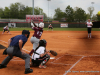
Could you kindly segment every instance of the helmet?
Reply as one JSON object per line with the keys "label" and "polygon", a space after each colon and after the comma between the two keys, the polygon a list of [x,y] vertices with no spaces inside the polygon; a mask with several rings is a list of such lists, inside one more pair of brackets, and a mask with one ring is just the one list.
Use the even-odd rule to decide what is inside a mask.
{"label": "helmet", "polygon": [[44,23],[40,22],[39,25],[40,28],[44,28]]}
{"label": "helmet", "polygon": [[44,46],[45,48],[47,43],[45,39],[43,39],[39,41],[39,46]]}
{"label": "helmet", "polygon": [[30,34],[29,30],[23,30],[22,33],[22,35],[28,34],[27,37],[28,39]]}

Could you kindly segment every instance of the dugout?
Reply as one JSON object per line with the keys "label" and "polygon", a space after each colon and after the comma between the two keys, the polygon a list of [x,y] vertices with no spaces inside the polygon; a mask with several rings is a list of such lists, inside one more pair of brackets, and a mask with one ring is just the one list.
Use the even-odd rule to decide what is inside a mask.
{"label": "dugout", "polygon": [[91,22],[93,23],[93,28],[100,28],[100,21]]}

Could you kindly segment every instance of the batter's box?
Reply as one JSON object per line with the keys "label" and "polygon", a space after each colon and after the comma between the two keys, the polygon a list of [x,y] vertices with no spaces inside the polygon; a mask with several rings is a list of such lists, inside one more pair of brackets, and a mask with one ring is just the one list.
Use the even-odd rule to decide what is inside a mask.
{"label": "batter's box", "polygon": [[77,54],[77,56],[73,55],[65,55],[60,58],[54,61],[53,62],[53,63],[57,63],[68,64],[73,64],[77,62],[81,57],[82,59],[82,56],[78,56]]}

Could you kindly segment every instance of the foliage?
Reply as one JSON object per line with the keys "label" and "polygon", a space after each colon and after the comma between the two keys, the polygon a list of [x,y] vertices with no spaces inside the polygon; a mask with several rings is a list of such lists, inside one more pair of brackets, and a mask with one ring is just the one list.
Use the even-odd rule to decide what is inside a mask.
{"label": "foliage", "polygon": [[65,17],[66,15],[67,22],[73,22],[74,20],[74,12],[72,7],[69,6],[71,5],[68,5],[65,10],[65,15],[66,13]]}
{"label": "foliage", "polygon": [[[8,7],[3,8],[5,9],[0,8],[0,17],[3,18],[12,18],[21,19],[25,19],[26,17],[26,15],[32,15],[33,11],[32,13],[33,9],[34,8],[26,6],[18,2],[17,3],[13,3]],[[42,8],[36,7],[34,9],[34,14],[37,15],[41,15],[39,14],[44,15],[45,15],[46,18],[48,16],[44,13]]]}
{"label": "foliage", "polygon": [[59,9],[61,8],[57,8],[56,10],[55,8],[55,13],[54,18],[55,20],[59,20],[60,22],[61,18],[65,17],[64,16],[64,12],[61,12],[63,11]]}
{"label": "foliage", "polygon": [[86,21],[86,16],[87,18],[85,11],[81,8],[77,8],[74,13],[74,19],[79,22],[84,21],[82,22]]}

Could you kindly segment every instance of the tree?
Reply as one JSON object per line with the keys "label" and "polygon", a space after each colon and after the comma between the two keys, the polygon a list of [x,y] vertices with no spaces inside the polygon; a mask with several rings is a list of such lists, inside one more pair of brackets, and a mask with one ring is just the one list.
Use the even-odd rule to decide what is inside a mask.
{"label": "tree", "polygon": [[13,2],[10,6],[10,17],[13,18],[18,18],[19,13],[19,9],[20,3],[16,3],[14,5]]}
{"label": "tree", "polygon": [[93,15],[92,20],[97,21],[97,15]]}
{"label": "tree", "polygon": [[34,13],[35,15],[39,15],[45,13],[42,11],[44,10],[38,7],[35,7],[34,9]]}
{"label": "tree", "polygon": [[64,14],[66,13],[62,12],[63,11],[59,9],[61,8],[57,8],[56,10],[55,8],[55,12],[54,19],[55,19],[60,21],[62,17],[63,18],[64,18]]}
{"label": "tree", "polygon": [[92,18],[93,10],[94,12],[94,7],[88,7],[88,11],[89,11],[90,18]]}
{"label": "tree", "polygon": [[100,16],[98,14],[97,16],[97,20],[100,21]]}
{"label": "tree", "polygon": [[86,15],[85,11],[81,8],[77,8],[74,13],[74,19],[80,23],[80,21],[86,21],[87,16]]}
{"label": "tree", "polygon": [[4,12],[4,17],[6,18],[10,18],[10,9],[7,7],[5,7]]}
{"label": "tree", "polygon": [[0,8],[0,18],[3,18],[4,15],[3,8]]}
{"label": "tree", "polygon": [[65,16],[67,20],[67,22],[71,22],[74,21],[74,12],[72,7],[69,6],[71,5],[68,5],[65,10],[65,14],[67,14]]}

